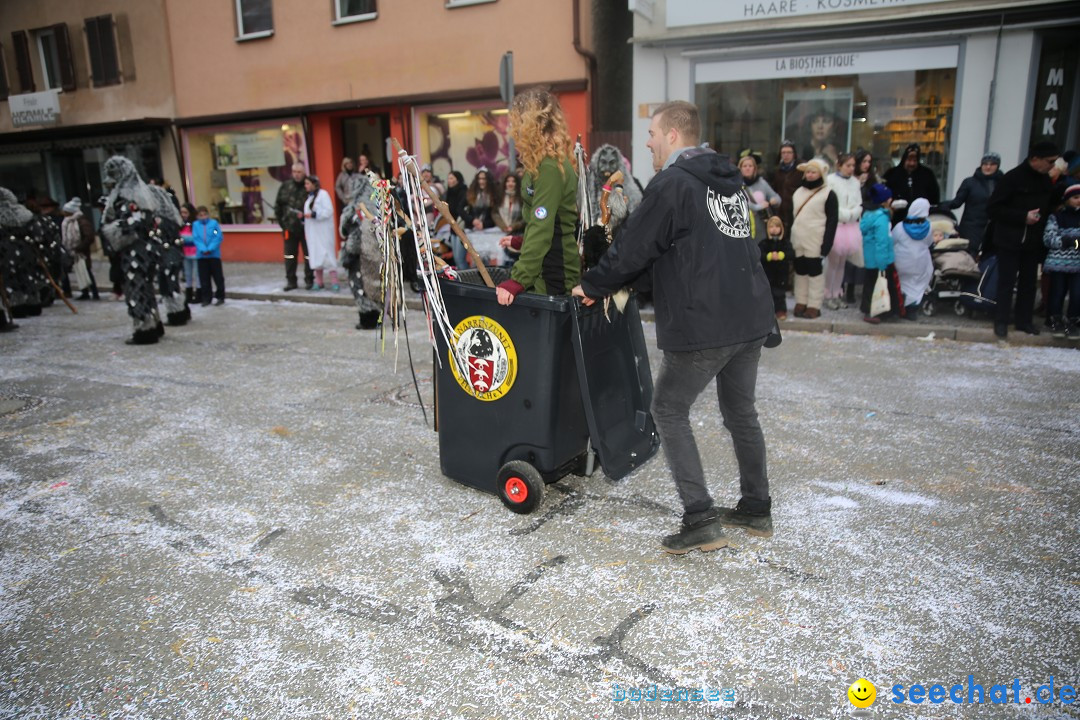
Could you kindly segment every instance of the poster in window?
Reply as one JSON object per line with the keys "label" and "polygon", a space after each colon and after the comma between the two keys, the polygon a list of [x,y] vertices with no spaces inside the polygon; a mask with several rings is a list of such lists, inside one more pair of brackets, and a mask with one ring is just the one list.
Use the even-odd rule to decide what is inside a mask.
{"label": "poster in window", "polygon": [[853,104],[853,88],[848,88],[784,92],[783,121],[784,139],[794,142],[799,157],[804,160],[814,157],[823,157],[827,159],[831,168],[835,168],[838,154],[849,151],[850,144]]}

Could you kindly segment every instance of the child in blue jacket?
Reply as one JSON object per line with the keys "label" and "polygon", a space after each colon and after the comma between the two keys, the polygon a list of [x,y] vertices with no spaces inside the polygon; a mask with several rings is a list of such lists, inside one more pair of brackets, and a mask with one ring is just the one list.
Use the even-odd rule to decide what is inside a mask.
{"label": "child in blue jacket", "polygon": [[[891,234],[891,211],[892,193],[885,185],[875,184],[869,189],[860,221],[860,229],[863,236],[864,276],[864,289],[862,294],[861,307],[864,321],[873,324],[879,324],[884,317],[903,312],[903,303],[898,274],[894,263],[895,259]],[[891,311],[880,316],[871,316],[871,301],[877,278],[884,271],[890,295]]]}
{"label": "child in blue jacket", "polygon": [[196,247],[201,291],[201,306],[211,305],[211,278],[216,289],[216,298],[215,305],[222,305],[225,300],[224,278],[220,250],[223,235],[219,222],[209,217],[207,207],[201,205],[197,210],[197,219],[192,225],[192,239]]}

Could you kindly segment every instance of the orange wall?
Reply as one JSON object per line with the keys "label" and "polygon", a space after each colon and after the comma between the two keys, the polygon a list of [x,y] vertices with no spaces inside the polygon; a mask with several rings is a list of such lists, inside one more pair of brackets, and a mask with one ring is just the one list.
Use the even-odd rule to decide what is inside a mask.
{"label": "orange wall", "polygon": [[547,82],[584,81],[586,62],[573,48],[573,0],[545,0],[541,3],[507,0],[449,9],[442,0],[395,0],[379,3],[378,17],[371,21],[333,26],[329,0],[273,2],[274,35],[268,38],[236,42],[235,3],[230,0],[165,0],[169,19],[178,117],[182,118],[354,101],[360,102],[498,86],[499,60],[507,49],[515,52],[515,79],[519,86]]}

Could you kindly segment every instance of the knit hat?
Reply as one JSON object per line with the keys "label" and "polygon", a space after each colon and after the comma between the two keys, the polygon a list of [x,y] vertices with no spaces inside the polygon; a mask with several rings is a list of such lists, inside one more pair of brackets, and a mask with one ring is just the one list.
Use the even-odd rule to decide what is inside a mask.
{"label": "knit hat", "polygon": [[906,219],[911,220],[924,219],[928,217],[929,213],[930,205],[928,200],[924,198],[916,198],[909,206]]}
{"label": "knit hat", "polygon": [[1055,157],[1060,155],[1060,151],[1057,145],[1050,141],[1040,141],[1032,146],[1028,157],[1037,158],[1046,158]]}
{"label": "knit hat", "polygon": [[79,197],[75,197],[62,206],[62,211],[66,213],[71,214],[81,211],[81,200]]}
{"label": "knit hat", "polygon": [[827,161],[822,158],[816,157],[798,165],[797,169],[804,172],[809,169],[815,170],[823,177],[828,174],[829,168]]}
{"label": "knit hat", "polygon": [[1065,152],[1062,156],[1068,164],[1067,170],[1067,174],[1072,175],[1080,171],[1080,153],[1074,150],[1070,150]]}
{"label": "knit hat", "polygon": [[892,192],[888,187],[880,183],[872,185],[869,191],[869,197],[872,202],[877,205],[881,205],[892,198]]}
{"label": "knit hat", "polygon": [[1001,157],[998,153],[990,151],[990,152],[985,153],[981,160],[981,164],[984,163],[991,163],[1000,166],[1001,164]]}
{"label": "knit hat", "polygon": [[1073,196],[1080,195],[1080,184],[1073,184],[1066,189],[1064,195],[1064,199],[1066,200]]}

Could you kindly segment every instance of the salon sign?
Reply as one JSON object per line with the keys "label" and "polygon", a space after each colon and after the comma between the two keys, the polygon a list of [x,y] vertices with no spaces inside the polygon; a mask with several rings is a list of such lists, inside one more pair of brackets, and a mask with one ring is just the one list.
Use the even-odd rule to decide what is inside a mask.
{"label": "salon sign", "polygon": [[945,46],[896,49],[872,51],[812,53],[792,53],[771,57],[702,62],[696,66],[694,77],[697,84],[780,78],[867,74],[872,73],[957,67],[959,48],[955,45]]}
{"label": "salon sign", "polygon": [[950,0],[667,0],[667,28],[688,26],[801,17],[829,13],[892,9],[946,2]]}
{"label": "salon sign", "polygon": [[51,90],[42,92],[11,95],[8,98],[13,127],[23,127],[31,125],[54,125],[60,120],[60,108],[58,96],[58,91]]}

